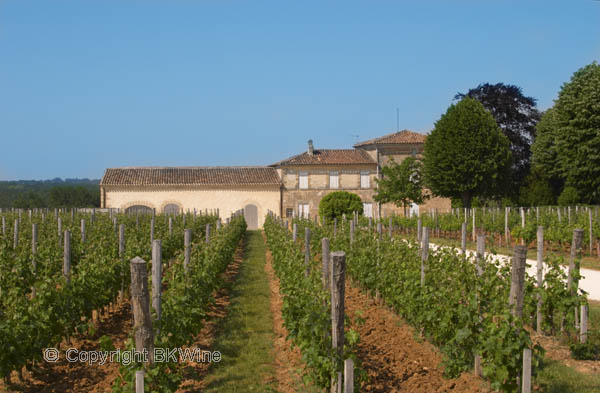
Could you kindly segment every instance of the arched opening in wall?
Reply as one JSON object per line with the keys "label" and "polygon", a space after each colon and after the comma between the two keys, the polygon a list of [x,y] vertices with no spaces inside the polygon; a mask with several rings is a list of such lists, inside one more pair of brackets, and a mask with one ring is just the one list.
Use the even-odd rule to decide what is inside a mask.
{"label": "arched opening in wall", "polygon": [[178,205],[174,204],[167,204],[163,209],[163,213],[169,215],[176,215],[178,214],[180,209]]}
{"label": "arched opening in wall", "polygon": [[254,230],[258,228],[258,215],[257,206],[252,204],[249,204],[244,207],[244,217],[246,221],[247,225],[248,230]]}
{"label": "arched opening in wall", "polygon": [[134,205],[125,209],[125,213],[140,214],[151,214],[153,211],[153,209],[147,206],[143,205]]}

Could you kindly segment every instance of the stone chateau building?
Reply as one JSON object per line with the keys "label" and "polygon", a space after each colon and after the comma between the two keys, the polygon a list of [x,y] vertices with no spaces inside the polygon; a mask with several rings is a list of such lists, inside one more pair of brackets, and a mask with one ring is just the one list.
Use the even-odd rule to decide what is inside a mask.
{"label": "stone chateau building", "polygon": [[[305,152],[267,166],[227,167],[134,167],[108,168],[100,183],[101,207],[128,210],[144,210],[171,213],[186,211],[219,209],[220,216],[228,216],[238,209],[243,208],[250,229],[262,227],[266,213],[270,210],[284,217],[299,215],[313,217],[318,214],[319,201],[328,193],[339,190],[356,193],[363,200],[364,214],[375,218],[396,214],[403,214],[402,210],[391,204],[379,205],[373,199],[376,189],[376,180],[380,175],[381,168],[393,157],[397,163],[409,156],[421,157],[426,135],[405,130],[355,144],[353,149],[315,149],[311,140]],[[434,208],[444,212],[450,210],[450,200],[443,198],[432,198],[423,205],[411,207],[411,213]]]}

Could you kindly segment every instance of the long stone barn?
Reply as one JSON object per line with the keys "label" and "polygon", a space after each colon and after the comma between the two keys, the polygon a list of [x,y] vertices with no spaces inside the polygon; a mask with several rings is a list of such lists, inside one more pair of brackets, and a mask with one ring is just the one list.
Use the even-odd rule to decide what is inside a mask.
{"label": "long stone barn", "polygon": [[[318,206],[321,199],[330,192],[341,190],[355,193],[361,197],[365,216],[379,217],[403,213],[402,209],[390,204],[382,205],[376,203],[373,198],[376,192],[376,180],[380,175],[381,169],[392,157],[397,163],[409,156],[421,158],[426,135],[406,130],[358,143],[351,149],[315,149],[311,140],[304,152],[268,166],[226,167],[124,167],[107,169],[100,183],[101,208],[117,208],[127,211],[136,210],[155,211],[159,213],[177,213],[183,211],[194,211],[217,210],[223,218],[242,208],[250,229],[262,227],[266,213],[271,210],[283,217],[318,215]],[[431,198],[423,206],[411,205],[411,214],[418,214],[419,210],[437,209],[443,211],[450,211],[450,200],[443,198]]]}

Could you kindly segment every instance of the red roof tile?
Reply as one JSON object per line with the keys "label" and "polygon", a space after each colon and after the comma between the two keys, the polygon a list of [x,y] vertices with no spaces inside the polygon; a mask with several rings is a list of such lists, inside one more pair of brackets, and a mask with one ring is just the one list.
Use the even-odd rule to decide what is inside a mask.
{"label": "red roof tile", "polygon": [[281,181],[275,168],[267,167],[123,167],[121,168],[108,168],[101,181],[100,185],[138,186],[153,185],[204,185],[217,186],[224,185],[228,186],[251,185],[280,185]]}
{"label": "red roof tile", "polygon": [[348,149],[314,149],[312,156],[307,152],[302,153],[271,165],[272,166],[301,165],[341,165],[364,164],[376,165],[376,162],[370,157],[368,153],[362,150]]}
{"label": "red roof tile", "polygon": [[426,135],[419,133],[407,130],[400,131],[390,134],[355,144],[354,147],[363,147],[368,145],[389,144],[420,144],[425,142]]}

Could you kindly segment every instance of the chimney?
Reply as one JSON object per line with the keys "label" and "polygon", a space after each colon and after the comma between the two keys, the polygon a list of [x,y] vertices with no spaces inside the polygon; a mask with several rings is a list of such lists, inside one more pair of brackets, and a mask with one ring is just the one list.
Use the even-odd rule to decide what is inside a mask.
{"label": "chimney", "polygon": [[312,139],[311,139],[309,140],[308,141],[308,153],[311,157],[314,153],[314,148]]}

